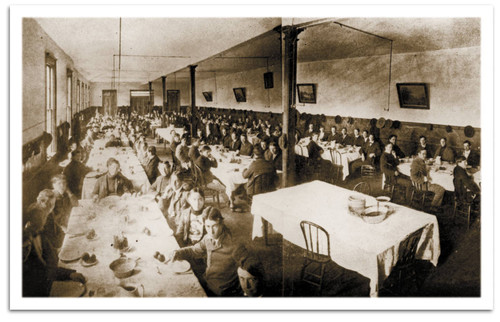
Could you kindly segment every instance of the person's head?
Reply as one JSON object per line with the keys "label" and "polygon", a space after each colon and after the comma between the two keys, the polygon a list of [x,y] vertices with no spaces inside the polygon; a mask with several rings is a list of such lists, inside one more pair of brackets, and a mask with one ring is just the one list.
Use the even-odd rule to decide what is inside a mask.
{"label": "person's head", "polygon": [[116,140],[116,138],[114,134],[111,134],[110,137],[110,141],[112,141]]}
{"label": "person's head", "polygon": [[316,132],[313,132],[311,136],[311,137],[313,141],[317,141],[319,136],[320,135]]}
{"label": "person's head", "polygon": [[269,151],[270,149],[271,153],[276,154],[278,153],[278,148],[276,143],[275,142],[271,142],[269,146]]}
{"label": "person's head", "polygon": [[375,138],[374,134],[369,134],[368,138],[369,138],[370,143],[374,143],[375,142]]}
{"label": "person's head", "polygon": [[107,162],[108,175],[109,174],[112,178],[113,177],[117,175],[120,169],[120,165],[119,161],[113,158],[109,158]]}
{"label": "person's head", "polygon": [[54,176],[53,176],[51,180],[52,186],[55,192],[61,195],[65,193],[67,188],[67,183],[66,178],[64,174],[58,174]]}
{"label": "person's head", "polygon": [[393,148],[393,144],[391,143],[389,143],[385,145],[385,152],[390,154],[391,153],[392,153]]}
{"label": "person's head", "polygon": [[179,134],[177,133],[175,133],[173,137],[173,139],[176,143],[180,143],[181,142],[181,138]]}
{"label": "person's head", "polygon": [[41,231],[45,225],[46,222],[49,215],[53,210],[56,202],[56,197],[54,191],[49,189],[44,189],[38,194],[36,202],[36,208],[42,211],[29,211],[26,215],[25,222],[29,222],[31,227],[30,228],[31,232],[34,233]]}
{"label": "person's head", "polygon": [[188,134],[186,133],[184,133],[181,137],[180,141],[181,145],[187,145]]}
{"label": "person's head", "polygon": [[260,146],[263,151],[267,150],[268,146],[266,141],[265,140],[261,140],[263,141],[260,141]]}
{"label": "person's head", "polygon": [[458,156],[456,159],[456,164],[461,167],[464,168],[468,167],[467,166],[467,162],[465,157],[463,156]]}
{"label": "person's head", "polygon": [[227,129],[224,127],[222,127],[221,130],[222,135],[225,136],[227,133]]}
{"label": "person's head", "polygon": [[237,263],[238,267],[237,271],[241,287],[245,296],[254,297],[261,296],[263,292],[264,269],[262,264],[256,257],[249,253],[245,246],[239,245],[233,252],[233,257]]}
{"label": "person's head", "polygon": [[367,130],[363,130],[362,133],[363,138],[367,138],[368,136],[368,131]]}
{"label": "person's head", "polygon": [[161,175],[164,176],[168,178],[171,176],[172,172],[171,166],[169,162],[167,161],[163,162],[160,162],[158,165],[158,169]]}
{"label": "person's head", "polygon": [[81,161],[82,157],[82,152],[78,149],[71,151],[71,159],[77,161]]}
{"label": "person's head", "polygon": [[200,138],[198,137],[194,138],[193,137],[191,144],[193,145],[191,146],[199,147],[200,143]]}
{"label": "person's head", "polygon": [[345,135],[347,134],[347,130],[344,126],[341,131],[342,135],[346,136]]}
{"label": "person's head", "polygon": [[445,147],[447,142],[447,139],[443,137],[440,139],[440,145],[443,147]]}
{"label": "person's head", "polygon": [[238,140],[237,139],[237,135],[236,131],[232,131],[231,134],[231,139],[234,141]]}
{"label": "person's head", "polygon": [[331,128],[331,133],[334,134],[336,133],[336,128],[337,127],[333,126]]}
{"label": "person's head", "polygon": [[205,228],[207,232],[207,235],[212,238],[215,239],[219,238],[222,233],[224,230],[224,220],[219,209],[212,207],[208,212],[207,217],[205,221]]}
{"label": "person's head", "polygon": [[357,128],[355,128],[354,130],[354,134],[357,138],[359,136],[360,132],[361,131]]}
{"label": "person's head", "polygon": [[200,137],[202,136],[202,130],[203,129],[199,128],[197,130],[197,136]]}
{"label": "person's head", "polygon": [[201,148],[200,153],[201,155],[205,157],[209,157],[211,150],[211,148],[207,145],[205,145]]}
{"label": "person's head", "polygon": [[320,133],[324,133],[325,129],[325,128],[322,124],[319,128]]}
{"label": "person's head", "polygon": [[242,143],[246,143],[247,139],[246,133],[245,135],[244,133],[240,135],[240,139]]}
{"label": "person's head", "polygon": [[390,134],[389,141],[390,143],[395,144],[396,144],[397,138],[397,136],[393,134],[391,136]]}
{"label": "person's head", "polygon": [[466,140],[463,142],[463,146],[465,151],[469,151],[471,149],[471,145],[470,141]]}
{"label": "person's head", "polygon": [[426,144],[426,137],[424,136],[420,136],[419,141],[422,146]]}
{"label": "person's head", "polygon": [[155,156],[157,152],[156,149],[156,147],[154,146],[149,146],[147,152],[148,150],[148,154],[151,156]]}
{"label": "person's head", "polygon": [[188,198],[187,200],[191,207],[191,209],[197,212],[202,210],[205,204],[205,199],[203,190],[201,188],[195,187],[189,193]]}
{"label": "person's head", "polygon": [[257,146],[254,146],[253,150],[253,154],[254,158],[259,159],[259,158],[263,158],[264,156],[264,152],[260,146],[256,145]]}
{"label": "person's head", "polygon": [[422,159],[426,159],[427,155],[427,150],[423,149],[419,151],[417,155],[418,155],[418,157]]}
{"label": "person's head", "polygon": [[309,131],[313,132],[314,130],[314,124],[310,123],[309,123],[308,127]]}
{"label": "person's head", "polygon": [[75,142],[72,142],[70,146],[70,151],[74,151],[77,150],[78,146],[79,145]]}

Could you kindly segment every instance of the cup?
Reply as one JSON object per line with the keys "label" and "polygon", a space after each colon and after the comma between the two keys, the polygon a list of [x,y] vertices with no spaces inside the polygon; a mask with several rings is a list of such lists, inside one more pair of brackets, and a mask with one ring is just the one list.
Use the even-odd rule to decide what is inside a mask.
{"label": "cup", "polygon": [[144,297],[144,286],[143,284],[139,284],[127,282],[123,282],[118,285],[121,287],[126,291],[127,291],[130,296],[135,297]]}

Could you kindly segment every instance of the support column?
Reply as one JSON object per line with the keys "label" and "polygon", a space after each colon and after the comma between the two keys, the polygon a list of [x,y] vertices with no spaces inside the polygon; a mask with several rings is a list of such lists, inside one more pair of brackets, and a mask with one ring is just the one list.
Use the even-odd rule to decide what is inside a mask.
{"label": "support column", "polygon": [[195,70],[197,66],[198,65],[191,65],[189,66],[190,70],[191,92],[191,96],[190,121],[190,134],[192,138],[194,135],[194,126],[196,106],[196,101],[195,80]]}
{"label": "support column", "polygon": [[296,83],[297,61],[297,48],[298,34],[304,30],[293,26],[284,26],[281,30],[281,43],[282,65],[282,97],[283,119],[283,136],[281,141],[283,177],[282,178],[282,188],[288,187],[295,184],[295,174],[296,170],[295,161],[295,148],[296,118]]}
{"label": "support column", "polygon": [[152,110],[152,108],[154,104],[154,98],[152,94],[152,81],[150,81],[149,84],[149,99],[147,111],[146,113],[149,114]]}
{"label": "support column", "polygon": [[166,76],[162,76],[161,79],[162,77],[162,122],[161,126],[162,128],[166,127]]}

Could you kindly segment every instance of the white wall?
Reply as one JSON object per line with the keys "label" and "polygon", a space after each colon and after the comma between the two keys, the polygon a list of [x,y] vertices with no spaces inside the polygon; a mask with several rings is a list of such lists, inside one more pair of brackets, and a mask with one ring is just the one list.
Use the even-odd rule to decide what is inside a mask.
{"label": "white wall", "polygon": [[[149,86],[139,82],[135,83],[124,83],[116,84],[115,89],[117,89],[117,106],[130,106],[130,90],[147,90]],[[102,90],[107,90],[112,89],[110,82],[102,83],[104,82],[96,82],[92,84],[93,89],[91,102],[92,106],[102,106]]]}
{"label": "white wall", "polygon": [[[73,60],[51,39],[34,19],[23,18],[23,47],[22,51],[23,67],[23,101],[22,105],[23,115],[23,144],[28,142],[39,136],[46,130],[45,117],[45,56],[48,51],[56,60],[56,96],[57,126],[67,120],[67,81],[67,69],[73,70],[73,88],[72,92],[73,100],[73,115],[76,111],[76,89],[77,79],[87,84],[90,84],[75,68]],[[92,86],[90,90],[92,93]]]}
{"label": "white wall", "polygon": [[[314,114],[337,115],[361,118],[383,118],[411,122],[480,127],[480,47],[470,47],[406,54],[393,55],[389,111],[383,111],[387,106],[389,56],[377,56],[302,63],[298,63],[297,83],[317,83],[317,104],[297,104],[298,111]],[[430,110],[400,109],[396,83],[420,82],[429,84]]]}

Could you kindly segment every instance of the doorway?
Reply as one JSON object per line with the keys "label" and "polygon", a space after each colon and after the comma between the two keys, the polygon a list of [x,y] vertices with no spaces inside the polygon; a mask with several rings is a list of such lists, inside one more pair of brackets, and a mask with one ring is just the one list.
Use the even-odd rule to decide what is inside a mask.
{"label": "doorway", "polygon": [[180,111],[180,90],[167,90],[167,110],[171,112],[175,112],[179,113]]}
{"label": "doorway", "polygon": [[103,101],[102,102],[103,110],[104,114],[113,115],[115,115],[117,110],[117,90],[103,90],[102,93],[102,97]]}

